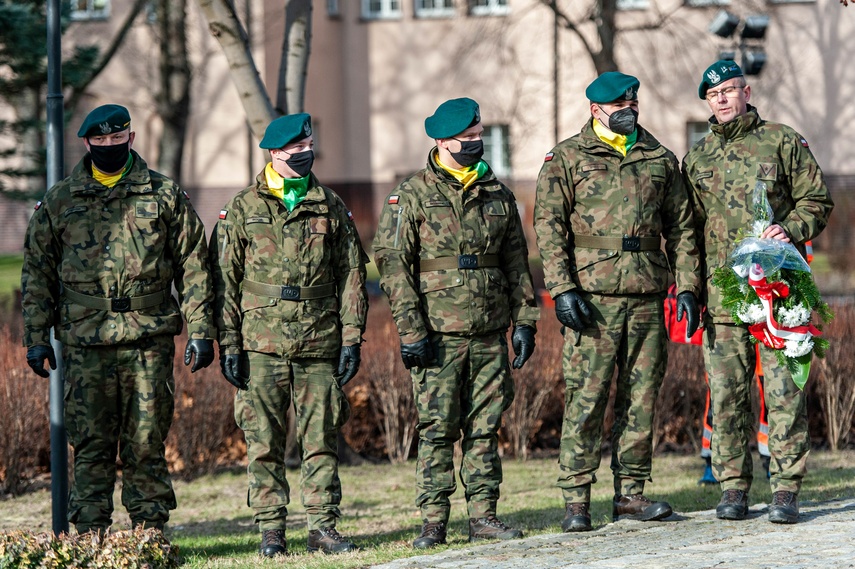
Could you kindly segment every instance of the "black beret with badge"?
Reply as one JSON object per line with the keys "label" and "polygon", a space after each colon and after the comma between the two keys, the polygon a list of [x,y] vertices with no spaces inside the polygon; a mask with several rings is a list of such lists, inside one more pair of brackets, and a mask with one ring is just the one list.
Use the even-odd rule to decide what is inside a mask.
{"label": "black beret with badge", "polygon": [[106,104],[98,107],[90,112],[84,120],[78,132],[80,138],[110,134],[128,129],[130,126],[130,116],[128,111],[124,106],[113,104]]}
{"label": "black beret with badge", "polygon": [[311,116],[305,112],[280,117],[272,121],[267,127],[263,138],[259,144],[260,148],[265,149],[279,149],[293,142],[302,140],[312,135]]}
{"label": "black beret with badge", "polygon": [[590,102],[603,104],[626,100],[637,100],[640,83],[636,77],[615,71],[603,73],[588,86],[585,93]]}
{"label": "black beret with badge", "polygon": [[433,115],[425,119],[425,131],[430,138],[437,139],[450,138],[479,123],[481,119],[479,106],[477,102],[469,98],[457,98],[442,103],[436,110]]}
{"label": "black beret with badge", "polygon": [[731,60],[719,60],[708,67],[704,72],[698,91],[699,99],[705,99],[708,89],[730,79],[737,77],[742,77],[743,73],[738,64]]}

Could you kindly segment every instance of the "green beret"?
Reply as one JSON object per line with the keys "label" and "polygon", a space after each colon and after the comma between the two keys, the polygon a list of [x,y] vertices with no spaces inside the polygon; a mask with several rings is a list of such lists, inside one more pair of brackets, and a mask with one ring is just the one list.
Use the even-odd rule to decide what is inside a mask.
{"label": "green beret", "polygon": [[742,77],[743,73],[738,64],[731,60],[719,60],[707,68],[704,73],[698,89],[698,94],[701,99],[705,99],[706,95],[708,89],[730,79],[737,77]]}
{"label": "green beret", "polygon": [[459,98],[444,102],[437,108],[433,115],[425,119],[425,131],[430,138],[437,139],[450,138],[479,123],[481,119],[479,107],[475,101],[469,98]]}
{"label": "green beret", "polygon": [[113,104],[106,104],[98,107],[90,112],[85,119],[78,132],[78,137],[84,138],[85,137],[104,135],[122,131],[130,128],[130,116],[128,111],[125,107]]}
{"label": "green beret", "polygon": [[269,124],[259,145],[263,149],[280,149],[292,142],[301,140],[308,137],[312,134],[311,119],[310,115],[306,113],[300,113],[296,114],[282,116],[274,120]]}
{"label": "green beret", "polygon": [[587,88],[585,93],[588,100],[594,103],[609,103],[621,100],[637,100],[640,83],[637,78],[620,72],[613,71],[604,73],[592,82]]}

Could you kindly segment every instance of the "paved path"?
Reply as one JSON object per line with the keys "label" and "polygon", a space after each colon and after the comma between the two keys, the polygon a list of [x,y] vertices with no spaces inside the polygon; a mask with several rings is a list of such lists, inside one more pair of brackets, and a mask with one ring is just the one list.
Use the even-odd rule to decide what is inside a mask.
{"label": "paved path", "polygon": [[770,524],[766,519],[766,507],[754,506],[745,521],[716,520],[713,510],[682,515],[676,514],[661,522],[639,522],[627,520],[607,525],[589,533],[540,535],[510,542],[498,542],[398,560],[374,567],[378,569],[544,569],[548,568],[643,569],[780,569],[820,568],[825,569],[855,568],[855,500],[802,504],[800,523],[793,525]]}

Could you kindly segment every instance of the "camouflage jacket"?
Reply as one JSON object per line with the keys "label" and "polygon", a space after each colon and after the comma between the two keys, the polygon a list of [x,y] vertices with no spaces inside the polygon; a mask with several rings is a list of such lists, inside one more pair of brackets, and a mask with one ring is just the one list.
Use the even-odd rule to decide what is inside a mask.
{"label": "camouflage jacket", "polygon": [[[269,191],[263,170],[257,177],[255,184],[241,191],[224,207],[211,238],[210,251],[214,277],[215,309],[221,352],[230,353],[246,350],[292,357],[337,357],[341,346],[361,343],[366,321],[368,301],[365,287],[367,258],[361,246],[357,230],[343,201],[331,189],[323,187],[312,174],[305,199],[289,212],[281,200]],[[304,287],[334,284],[333,295],[313,299],[289,300],[258,294],[242,289],[244,280],[272,285]]]}
{"label": "camouflage jacket", "polygon": [[[490,170],[465,191],[460,183],[435,162],[435,147],[429,154],[427,167],[404,180],[388,197],[382,211],[374,243],[375,260],[380,272],[382,288],[390,300],[393,315],[402,343],[413,343],[427,336],[430,331],[460,335],[477,335],[506,331],[511,321],[535,327],[539,317],[528,262],[527,246],[513,194]],[[498,264],[472,269],[420,270],[420,260],[456,257],[460,255],[498,255]]]}
{"label": "camouflage jacket", "polygon": [[749,112],[724,124],[719,124],[711,117],[711,132],[692,147],[682,162],[683,174],[693,206],[698,244],[702,254],[703,273],[707,282],[702,299],[714,320],[720,322],[732,322],[729,313],[722,308],[720,294],[716,287],[708,286],[715,269],[725,265],[740,230],[747,231],[753,222],[752,199],[755,186],[758,181],[766,182],[768,199],[774,214],[774,222],[780,225],[804,255],[804,242],[816,237],[826,226],[833,204],[821,171],[804,138],[788,126],[762,120],[754,107],[749,106]]}
{"label": "camouflage jacket", "polygon": [[[679,291],[699,292],[699,257],[692,226],[691,212],[676,157],[643,128],[638,127],[637,140],[625,157],[598,138],[590,120],[580,133],[560,143],[547,156],[538,178],[535,208],[535,228],[544,270],[545,284],[553,297],[575,289],[602,294],[645,294],[665,292],[674,273]],[[665,239],[665,254],[659,249],[638,251],[581,247],[575,245],[575,236],[642,237]]]}
{"label": "camouflage jacket", "polygon": [[[25,240],[22,285],[24,325],[24,344],[28,346],[48,344],[50,327],[57,326],[59,340],[64,344],[82,346],[125,344],[154,335],[179,333],[182,327],[181,312],[186,320],[190,339],[213,339],[215,332],[211,310],[212,293],[203,225],[186,196],[172,180],[150,169],[139,155],[132,151],[133,163],[130,171],[110,190],[91,177],[91,164],[88,154],[77,164],[70,176],[49,189],[30,220]],[[97,297],[135,297],[166,291],[169,299],[156,307],[126,312],[88,308],[71,301],[61,292],[65,289]],[[178,294],[178,304],[171,295],[173,283]]]}

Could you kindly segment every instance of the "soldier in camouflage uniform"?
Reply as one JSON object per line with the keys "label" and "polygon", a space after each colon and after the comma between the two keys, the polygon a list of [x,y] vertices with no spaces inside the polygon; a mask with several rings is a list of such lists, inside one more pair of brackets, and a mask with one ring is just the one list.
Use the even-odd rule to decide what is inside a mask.
{"label": "soldier in camouflage uniform", "polygon": [[216,296],[215,309],[224,377],[238,388],[235,398],[235,419],[246,435],[249,483],[248,501],[262,535],[261,553],[269,557],[286,553],[285,527],[290,490],[286,477],[285,452],[288,407],[294,402],[297,422],[297,441],[302,453],[301,497],[309,525],[308,550],[338,553],[357,549],[335,530],[341,496],[338,463],[337,433],[349,417],[349,406],[342,388],[356,373],[360,364],[360,350],[367,314],[365,256],[351,214],[341,199],[310,172],[314,158],[310,115],[303,113],[276,118],[268,127],[259,147],[270,150],[271,160],[257,177],[255,184],[239,192],[222,210],[210,244]]}
{"label": "soldier in camouflage uniform", "polygon": [[[69,501],[69,519],[79,532],[104,531],[111,526],[117,448],[123,467],[122,504],[127,508],[134,526],[163,527],[176,503],[164,455],[164,443],[172,421],[174,336],[182,330],[182,312],[190,335],[183,359],[187,365],[195,353],[193,372],[212,363],[214,329],[210,305],[212,297],[204,228],[188,199],[173,181],[154,171],[131,148],[135,137],[126,108],[107,104],[90,112],[78,133],[89,152],[75,167],[71,175],[49,190],[31,218],[25,240],[22,279],[24,334],[28,363],[39,376],[48,377],[44,359],[55,369],[55,356],[50,344],[50,329],[54,326],[65,356],[65,418],[69,439],[74,449],[74,478]],[[178,294],[178,303],[170,294],[173,284]]]}
{"label": "soldier in camouflage uniform", "polygon": [[503,469],[498,453],[498,433],[502,414],[512,402],[514,391],[509,368],[506,332],[511,321],[515,324],[511,342],[517,355],[513,367],[520,368],[534,351],[537,310],[527,256],[527,248],[514,196],[495,176],[484,160],[479,107],[472,99],[464,98],[445,102],[425,122],[426,132],[437,144],[429,153],[427,167],[404,180],[388,197],[382,211],[374,244],[375,258],[400,336],[402,357],[406,368],[411,370],[418,416],[417,504],[423,517],[422,532],[412,545],[421,549],[445,543],[451,496],[456,490],[452,446],[462,436],[462,460],[460,476],[468,506],[470,540],[521,538],[522,532],[504,525],[495,515]]}
{"label": "soldier in camouflage uniform", "polygon": [[[580,133],[562,142],[547,154],[538,179],[535,209],[535,228],[544,269],[545,283],[555,301],[556,317],[566,327],[563,364],[566,387],[558,485],[565,501],[564,531],[590,531],[590,492],[600,460],[603,423],[612,378],[617,366],[617,385],[611,466],[614,478],[613,516],[659,521],[673,512],[666,502],[653,502],[642,494],[651,472],[654,406],[665,371],[667,355],[662,303],[673,271],[678,286],[678,318],[688,317],[687,332],[690,337],[698,325],[698,253],[693,235],[690,210],[676,157],[637,123],[639,80],[618,72],[601,74],[586,90],[592,117]],[[661,238],[665,239],[665,254],[660,250]]]}
{"label": "soldier in camouflage uniform", "polygon": [[[775,218],[761,237],[793,242],[804,256],[804,242],[816,237],[825,227],[833,205],[821,171],[804,138],[787,126],[762,120],[756,109],[748,104],[751,92],[738,65],[732,61],[718,61],[705,70],[699,89],[699,97],[707,101],[713,114],[710,120],[711,132],[690,149],[682,164],[683,174],[692,202],[705,284],[701,300],[708,306],[704,353],[713,407],[712,465],[723,492],[716,514],[721,519],[745,519],[748,508],[748,494],[752,481],[752,463],[748,445],[754,433],[750,391],[756,356],[747,327],[735,325],[728,310],[723,307],[720,289],[708,285],[715,270],[725,265],[740,232],[749,229],[753,221],[752,196],[757,182],[765,182]],[[769,425],[770,477],[773,496],[768,519],[776,523],[795,523],[798,518],[798,494],[804,474],[810,446],[805,396],[795,385],[789,372],[779,365],[772,350],[760,348]]]}

